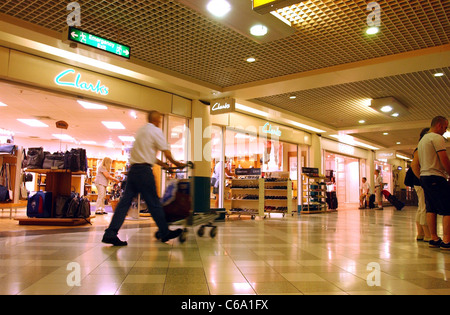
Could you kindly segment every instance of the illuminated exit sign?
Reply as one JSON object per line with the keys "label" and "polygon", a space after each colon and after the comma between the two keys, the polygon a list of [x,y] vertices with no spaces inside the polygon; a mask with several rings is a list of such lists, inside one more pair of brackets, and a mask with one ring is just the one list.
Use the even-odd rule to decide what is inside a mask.
{"label": "illuminated exit sign", "polygon": [[89,33],[81,30],[74,27],[67,27],[67,39],[72,42],[79,43],[84,45],[102,50],[113,54],[122,57],[129,59],[131,51],[130,47]]}
{"label": "illuminated exit sign", "polygon": [[298,4],[305,1],[299,0],[253,0],[253,10],[256,12],[261,14],[265,14],[294,4]]}

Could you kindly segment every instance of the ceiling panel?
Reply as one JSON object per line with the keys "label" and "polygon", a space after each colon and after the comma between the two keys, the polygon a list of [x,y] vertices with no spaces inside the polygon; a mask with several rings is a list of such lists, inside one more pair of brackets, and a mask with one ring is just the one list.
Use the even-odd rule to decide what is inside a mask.
{"label": "ceiling panel", "polygon": [[[380,33],[372,38],[365,35],[367,12],[367,1],[338,1],[320,0],[306,1],[302,6],[298,5],[298,14],[302,17],[301,22],[294,25],[297,31],[294,35],[269,43],[259,44],[213,20],[194,11],[173,0],[160,0],[126,1],[87,0],[80,1],[82,17],[82,28],[93,33],[132,46],[132,57],[158,66],[217,86],[226,87],[296,73],[431,47],[449,44],[450,25],[449,21],[450,1],[431,0],[427,1],[380,1],[382,12]],[[64,2],[44,0],[40,1],[4,1],[0,3],[0,12],[58,32],[66,26],[67,11]],[[251,55],[258,60],[250,65],[245,61]],[[241,0],[248,1],[250,9],[251,0]]]}
{"label": "ceiling panel", "polygon": [[[431,119],[437,115],[450,116],[450,68],[446,68],[405,74],[377,79],[337,85],[256,99],[255,101],[267,103],[337,128],[344,128],[358,125],[359,120],[365,120],[367,124],[382,124],[398,122]],[[398,118],[389,117],[368,107],[366,103],[368,99],[380,98],[393,96],[408,108],[409,115],[397,117]],[[445,75],[441,77],[432,76],[437,71],[444,71]],[[297,96],[292,100],[290,96]]]}

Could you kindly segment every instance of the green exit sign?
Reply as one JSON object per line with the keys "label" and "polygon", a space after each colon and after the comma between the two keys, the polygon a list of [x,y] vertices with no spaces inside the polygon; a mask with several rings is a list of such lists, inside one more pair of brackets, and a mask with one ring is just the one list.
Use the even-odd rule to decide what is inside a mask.
{"label": "green exit sign", "polygon": [[71,41],[99,49],[113,54],[122,57],[129,59],[131,50],[129,46],[124,45],[101,37],[81,30],[74,27],[68,27],[67,32],[68,30],[67,39]]}

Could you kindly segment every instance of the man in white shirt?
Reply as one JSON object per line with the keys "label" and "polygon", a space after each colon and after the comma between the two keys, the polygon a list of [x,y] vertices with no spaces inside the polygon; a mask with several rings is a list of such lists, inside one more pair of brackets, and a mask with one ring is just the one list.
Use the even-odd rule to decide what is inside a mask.
{"label": "man in white shirt", "polygon": [[[432,247],[450,250],[450,186],[447,180],[450,173],[450,162],[446,151],[445,140],[443,136],[448,127],[448,121],[445,117],[437,116],[432,121],[429,133],[423,136],[418,145],[418,162],[420,166],[420,181],[425,194],[425,199],[427,211],[427,224],[429,228],[432,240],[431,239],[428,246]],[[437,235],[436,221],[437,215],[443,215],[443,241]]]}
{"label": "man in white shirt", "polygon": [[152,169],[154,164],[164,165],[157,159],[156,155],[158,151],[163,152],[167,159],[178,167],[185,167],[186,165],[173,159],[167,143],[160,127],[161,123],[161,116],[159,112],[151,110],[148,114],[148,123],[137,131],[134,144],[130,154],[130,161],[131,166],[128,175],[125,191],[116,208],[112,219],[109,226],[105,231],[102,242],[119,246],[123,246],[127,245],[127,241],[121,241],[117,235],[124,221],[133,199],[140,193],[142,197],[145,201],[154,221],[158,227],[161,241],[165,242],[170,239],[178,237],[181,233],[183,229],[178,229],[173,231],[169,230],[161,203],[156,190],[155,180]]}
{"label": "man in white shirt", "polygon": [[362,182],[360,190],[360,209],[362,209],[366,208],[366,202],[370,201],[369,200],[370,194],[370,186],[368,182],[367,181],[366,177],[362,177]]}
{"label": "man in white shirt", "polygon": [[377,210],[383,210],[382,200],[383,194],[382,195],[383,185],[383,179],[381,175],[380,170],[376,169],[375,172],[375,188],[374,193],[375,191],[376,200],[378,204],[378,208],[375,209]]}

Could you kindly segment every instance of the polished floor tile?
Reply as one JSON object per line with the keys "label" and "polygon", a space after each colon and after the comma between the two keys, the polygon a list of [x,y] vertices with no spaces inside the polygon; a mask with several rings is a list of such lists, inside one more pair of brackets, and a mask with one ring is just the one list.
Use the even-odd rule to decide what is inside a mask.
{"label": "polished floor tile", "polygon": [[[204,238],[195,234],[196,228],[190,228],[187,241],[181,244],[177,239],[163,244],[154,238],[155,228],[149,224],[141,226],[126,225],[119,231],[119,238],[129,241],[127,247],[113,247],[100,242],[104,227],[77,229],[34,230],[32,235],[3,233],[0,239],[0,294],[11,295],[57,294],[62,295],[223,295],[239,294],[262,295],[450,295],[450,252],[429,248],[425,242],[416,241],[415,219],[416,207],[407,207],[401,212],[387,206],[383,211],[369,210],[358,210],[356,205],[334,213],[278,217],[274,215],[269,219],[232,219],[217,223],[219,234],[212,240],[206,232]],[[442,230],[439,218],[438,228],[442,236]]]}

